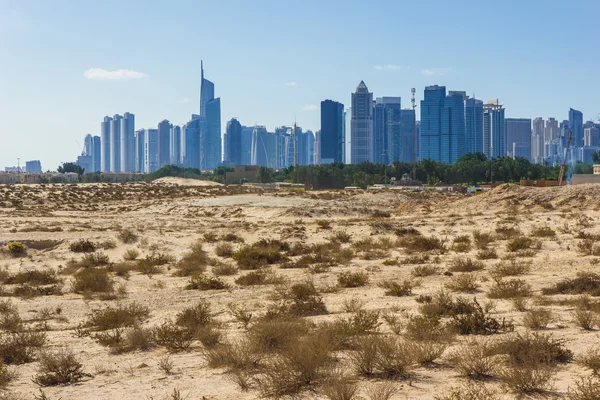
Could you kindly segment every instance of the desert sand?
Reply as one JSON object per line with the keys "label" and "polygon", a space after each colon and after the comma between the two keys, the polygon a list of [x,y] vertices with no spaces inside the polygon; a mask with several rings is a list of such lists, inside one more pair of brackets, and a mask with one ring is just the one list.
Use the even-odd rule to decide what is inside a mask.
{"label": "desert sand", "polygon": [[[573,352],[573,360],[552,367],[553,374],[545,393],[529,395],[564,397],[580,377],[592,376],[591,370],[579,362],[577,358],[599,342],[597,329],[584,330],[574,322],[577,294],[542,294],[542,290],[584,271],[597,272],[600,257],[582,254],[580,234],[600,235],[600,188],[593,186],[550,188],[525,188],[507,184],[479,196],[439,192],[418,193],[402,191],[347,192],[339,191],[290,192],[261,190],[168,178],[155,183],[64,185],[0,186],[0,245],[4,250],[9,242],[20,241],[28,247],[26,254],[12,255],[6,249],[0,255],[0,265],[10,274],[33,270],[53,270],[59,274],[61,294],[22,296],[10,294],[19,284],[3,284],[2,299],[14,303],[27,328],[39,324],[43,311],[60,309],[60,315],[45,317],[47,341],[45,349],[67,348],[72,350],[88,375],[75,384],[41,388],[48,399],[152,399],[175,398],[174,389],[187,399],[253,399],[261,397],[261,386],[250,378],[248,391],[243,391],[224,367],[209,368],[203,343],[195,339],[188,350],[170,351],[160,344],[148,350],[114,354],[90,335],[78,337],[76,330],[97,309],[137,303],[150,309],[140,326],[151,328],[173,320],[177,313],[203,299],[209,303],[223,343],[245,337],[246,329],[233,317],[229,304],[233,303],[253,313],[250,329],[275,302],[272,295],[278,286],[311,281],[328,309],[326,314],[303,317],[316,325],[353,317],[347,308],[352,300],[365,310],[378,312],[378,323],[368,335],[396,335],[383,315],[394,315],[405,324],[420,312],[419,296],[432,295],[444,288],[454,297],[475,298],[495,320],[511,322],[515,329],[488,335],[455,335],[433,363],[412,366],[407,376],[388,378],[360,375],[353,367],[347,350],[332,351],[333,363],[358,383],[357,396],[370,399],[369,388],[382,382],[391,382],[395,389],[392,399],[430,399],[447,397],[452,389],[471,381],[458,370],[451,359],[459,347],[474,340],[498,340],[531,330],[523,322],[528,312],[542,308],[552,313],[548,325],[536,331],[564,341],[564,346]],[[352,259],[326,268],[281,268],[281,262],[267,267],[277,278],[277,284],[242,286],[233,281],[251,271],[237,271],[234,275],[218,277],[229,286],[221,290],[185,290],[191,277],[173,275],[177,264],[195,242],[202,241],[202,249],[221,265],[238,265],[234,259],[214,254],[224,234],[235,234],[244,241],[230,243],[235,251],[265,238],[309,245],[327,242],[338,232],[350,234],[350,243],[341,243],[341,248],[353,249]],[[86,255],[71,251],[70,245],[84,238],[99,245],[97,252],[107,255],[111,263],[121,263],[127,249],[139,250],[138,260],[156,252],[169,256],[169,261],[149,275],[134,270],[126,278],[111,272],[110,277],[121,290],[112,300],[73,292],[71,284],[77,271],[63,273],[71,260],[77,261]],[[512,260],[529,266],[522,275],[505,279],[523,279],[532,289],[520,312],[513,298],[491,299],[489,295],[495,281],[491,274],[495,266]],[[484,268],[471,272],[479,287],[470,293],[455,292],[446,285],[463,272],[446,273],[456,259],[476,260],[480,251],[473,241],[473,231],[491,233],[496,238],[486,247],[495,251],[497,257],[480,260]],[[16,374],[5,390],[31,400],[40,394],[40,387],[31,381],[40,364],[36,361],[7,367]],[[410,254],[397,240],[403,239],[398,230],[413,228],[423,236],[441,239],[446,251],[433,250],[420,261],[409,260],[424,253]],[[506,246],[513,238],[500,236],[501,227],[511,227],[535,242],[527,252],[510,252]],[[497,398],[513,399],[519,396],[497,376],[477,381],[496,393]],[[385,282],[406,280],[415,284],[409,296],[386,296]],[[345,272],[365,272],[369,282],[359,287],[340,287],[338,277]],[[319,381],[300,390],[299,398],[327,399]],[[377,240],[389,238],[379,251],[360,250],[354,245],[362,240]],[[417,277],[412,273],[417,266],[432,266],[433,275]],[[157,364],[167,355],[174,366],[168,375]],[[125,229],[137,236],[133,243],[123,243],[118,236]],[[537,237],[533,232],[541,227],[554,233]],[[470,246],[456,246],[467,236]],[[210,277],[213,266],[208,265],[205,274]],[[407,334],[400,328],[398,338]]]}

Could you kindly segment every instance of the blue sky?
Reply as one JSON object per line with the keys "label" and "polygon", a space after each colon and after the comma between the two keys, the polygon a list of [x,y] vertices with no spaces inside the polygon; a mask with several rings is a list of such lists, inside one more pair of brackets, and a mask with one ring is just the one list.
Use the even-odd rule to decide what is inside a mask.
{"label": "blue sky", "polygon": [[103,116],[129,111],[136,115],[136,129],[154,127],[164,118],[183,125],[199,107],[200,59],[204,60],[206,77],[215,83],[215,95],[221,97],[223,131],[227,120],[236,116],[244,125],[262,124],[270,128],[292,124],[295,118],[304,129],[318,130],[320,122],[319,101],[328,98],[350,104],[350,95],[362,78],[375,96],[402,96],[403,108],[410,105],[410,87],[415,87],[420,101],[425,85],[446,85],[448,90],[464,90],[480,99],[498,98],[505,105],[507,117],[554,117],[566,120],[569,106],[582,110],[587,121],[600,114],[599,43],[598,17],[599,1],[434,1],[272,0],[234,1],[171,0],[167,1],[103,0],[0,0],[0,168],[28,159],[41,159],[44,169],[55,169],[61,161],[71,161],[78,155],[85,133],[98,134]]}

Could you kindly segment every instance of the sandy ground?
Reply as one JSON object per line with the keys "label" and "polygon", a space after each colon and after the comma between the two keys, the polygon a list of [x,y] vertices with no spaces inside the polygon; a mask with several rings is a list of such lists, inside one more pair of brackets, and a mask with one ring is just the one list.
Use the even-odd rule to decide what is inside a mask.
{"label": "sandy ground", "polygon": [[[528,259],[532,262],[531,272],[524,277],[538,296],[542,288],[582,271],[598,270],[598,258],[578,254],[575,235],[581,228],[590,233],[600,233],[600,189],[596,186],[552,188],[522,188],[506,185],[479,196],[471,197],[450,193],[414,193],[380,192],[376,193],[312,192],[300,193],[268,192],[201,184],[197,181],[163,178],[160,184],[109,184],[0,187],[0,242],[53,240],[57,247],[40,250],[29,249],[27,257],[15,258],[6,253],[0,256],[0,264],[12,273],[30,269],[61,269],[69,259],[81,257],[69,251],[69,244],[83,237],[96,242],[115,240],[116,248],[103,251],[113,261],[120,261],[127,248],[138,248],[142,257],[157,249],[179,259],[205,233],[237,233],[249,244],[263,238],[285,239],[291,242],[320,243],[339,230],[351,233],[353,241],[363,238],[394,237],[393,228],[414,227],[423,234],[446,239],[450,245],[456,236],[472,234],[474,230],[493,232],[499,224],[512,224],[528,234],[534,227],[547,226],[556,231],[556,237],[540,238],[542,248]],[[107,301],[88,300],[70,290],[70,276],[66,276],[62,295],[30,298],[10,297],[25,321],[34,319],[41,309],[61,307],[65,321],[49,320],[48,344],[51,348],[66,346],[74,351],[91,377],[71,386],[44,388],[49,399],[127,399],[166,398],[176,388],[190,399],[252,399],[260,397],[256,387],[244,393],[219,369],[208,369],[198,342],[190,351],[171,354],[174,372],[166,376],[156,364],[167,353],[164,348],[114,355],[89,337],[75,338],[74,329],[94,309],[110,304],[139,302],[152,310],[145,326],[157,326],[199,299],[208,300],[227,337],[237,337],[244,332],[228,311],[227,304],[233,302],[244,305],[260,316],[271,303],[272,285],[241,287],[232,282],[237,276],[222,278],[233,286],[228,290],[209,291],[183,290],[189,278],[172,276],[169,266],[151,277],[135,273],[127,280],[116,277],[116,282],[126,284],[128,294],[124,299]],[[303,269],[274,269],[292,282],[312,279],[323,294],[329,315],[309,318],[318,323],[348,316],[341,310],[345,300],[356,298],[363,301],[366,309],[409,315],[418,313],[417,295],[434,293],[452,278],[441,274],[423,278],[410,297],[387,297],[379,283],[409,278],[414,265],[384,265],[383,260],[404,259],[408,255],[400,248],[392,248],[382,259],[362,260],[358,255],[349,263],[315,275]],[[465,380],[444,358],[457,346],[472,337],[458,336],[434,368],[417,367],[411,380],[395,380],[398,390],[393,399],[434,399]],[[574,324],[571,315],[573,306],[554,304],[548,306],[556,317],[545,332],[566,340],[567,347],[577,355],[599,342],[598,331],[583,331]],[[575,362],[558,366],[551,396],[562,397],[578,377],[590,375],[590,371]],[[18,376],[7,388],[30,400],[40,390],[30,379],[36,372],[37,362],[11,367]],[[519,332],[523,331],[523,313],[514,310],[511,300],[494,300],[493,317],[511,319]],[[333,290],[340,272],[367,271],[370,279],[368,286]],[[500,259],[484,260],[486,270],[477,272],[481,287],[474,295],[483,303],[493,282],[486,271]],[[474,257],[478,250],[473,248],[467,253],[448,252],[431,262],[444,271],[452,260],[465,255]],[[133,229],[141,240],[134,244],[121,244],[116,237],[121,228]],[[504,399],[516,398],[497,381],[490,381],[489,385],[498,389]],[[507,254],[505,241],[497,240],[491,245],[501,258]],[[331,230],[318,229],[317,220],[331,220]],[[302,394],[302,398],[326,398],[310,391]],[[203,246],[214,258],[215,243],[208,243]],[[361,380],[361,393],[364,397],[364,390],[372,381]],[[303,226],[300,233],[293,226]]]}

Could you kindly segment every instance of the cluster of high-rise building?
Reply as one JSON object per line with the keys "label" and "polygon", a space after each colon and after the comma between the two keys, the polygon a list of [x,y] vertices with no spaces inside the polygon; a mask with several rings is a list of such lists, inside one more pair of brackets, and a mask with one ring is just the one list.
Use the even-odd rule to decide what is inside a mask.
{"label": "cluster of high-rise building", "polygon": [[584,122],[581,111],[570,109],[569,119],[560,123],[554,118],[543,119],[505,118],[505,109],[498,99],[483,101],[467,95],[465,91],[447,91],[445,86],[426,86],[420,105],[420,120],[416,119],[413,88],[413,107],[402,108],[401,97],[374,97],[363,80],[352,94],[350,106],[347,110],[342,103],[328,99],[320,103],[321,128],[314,133],[297,126],[281,126],[269,131],[264,125],[244,126],[235,117],[228,121],[222,136],[220,99],[214,97],[214,84],[205,78],[201,65],[200,111],[182,126],[174,125],[167,120],[160,121],[156,127],[135,130],[135,115],[128,113],[105,117],[101,123],[100,136],[86,135],[83,152],[76,162],[90,172],[153,172],[167,164],[212,171],[216,166],[257,165],[277,169],[297,165],[370,162],[375,163],[411,162],[424,159],[454,164],[465,153],[483,153],[487,157],[523,157],[533,162],[553,164],[561,162],[571,131],[573,135],[568,160],[591,163],[591,155],[599,149],[599,124]]}

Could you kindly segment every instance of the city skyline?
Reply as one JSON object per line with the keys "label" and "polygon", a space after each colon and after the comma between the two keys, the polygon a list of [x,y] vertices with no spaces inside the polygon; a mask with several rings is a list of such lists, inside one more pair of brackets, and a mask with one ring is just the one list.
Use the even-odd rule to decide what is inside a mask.
{"label": "city skyline", "polygon": [[[136,115],[136,126],[148,129],[165,118],[175,125],[183,125],[197,108],[200,59],[210,60],[212,81],[220,82],[221,129],[233,116],[246,125],[263,124],[270,129],[296,122],[305,129],[318,130],[320,101],[328,98],[349,105],[348,89],[363,79],[377,96],[400,96],[408,100],[412,86],[418,89],[417,104],[423,87],[436,84],[484,99],[499,98],[508,106],[508,118],[555,117],[559,122],[568,118],[564,110],[574,107],[592,120],[600,111],[594,95],[600,88],[600,83],[593,79],[598,56],[588,50],[594,47],[595,33],[591,24],[576,24],[568,34],[576,40],[564,41],[564,31],[549,29],[545,21],[562,18],[572,20],[600,12],[600,4],[582,1],[571,4],[507,1],[500,7],[477,3],[465,8],[439,1],[434,4],[390,3],[378,9],[361,2],[287,2],[233,3],[234,13],[222,5],[182,0],[174,3],[144,2],[144,18],[137,18],[142,3],[133,0],[124,4],[111,0],[97,4],[61,1],[56,2],[0,0],[0,78],[0,114],[6,129],[20,134],[5,138],[0,153],[1,165],[16,164],[16,157],[41,160],[50,169],[80,151],[81,137],[88,133],[98,135],[98,115],[113,115],[128,111]],[[313,30],[288,29],[288,16],[311,21]],[[540,63],[539,51],[556,54]],[[43,123],[43,129],[26,121],[33,116]],[[162,25],[165,29],[147,31],[148,24]],[[197,14],[206,15],[201,26],[197,24]],[[361,19],[361,29],[347,22]],[[493,10],[495,19],[480,18]],[[254,21],[252,31],[244,28],[249,20]],[[352,47],[362,48],[358,58]],[[107,31],[106,20],[115,21]],[[450,34],[453,40],[440,40]],[[506,19],[513,28],[507,30]]]}

